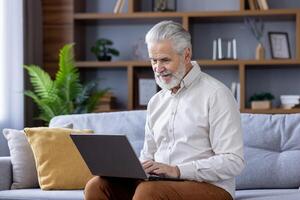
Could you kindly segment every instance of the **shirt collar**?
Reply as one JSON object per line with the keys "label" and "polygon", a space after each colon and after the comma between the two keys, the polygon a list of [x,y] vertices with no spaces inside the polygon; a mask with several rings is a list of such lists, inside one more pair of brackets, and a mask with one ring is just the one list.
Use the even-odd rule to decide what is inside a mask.
{"label": "shirt collar", "polygon": [[192,68],[184,78],[181,82],[181,88],[185,87],[189,87],[192,83],[199,75],[201,71],[200,67],[196,61],[191,61],[192,67]]}
{"label": "shirt collar", "polygon": [[168,90],[168,92],[171,96],[175,96],[184,88],[188,88],[192,83],[199,75],[201,72],[201,71],[200,67],[196,61],[191,61],[192,67],[192,68],[188,73],[183,79],[180,84],[180,88],[174,95],[171,90]]}

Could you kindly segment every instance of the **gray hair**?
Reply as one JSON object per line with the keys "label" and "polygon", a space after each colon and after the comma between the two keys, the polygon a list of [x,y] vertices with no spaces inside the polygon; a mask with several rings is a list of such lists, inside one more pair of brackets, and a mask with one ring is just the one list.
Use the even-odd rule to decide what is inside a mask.
{"label": "gray hair", "polygon": [[148,47],[150,45],[148,44],[159,42],[163,40],[170,40],[174,49],[177,53],[182,55],[184,51],[185,48],[190,48],[191,50],[191,37],[190,33],[183,28],[182,25],[173,21],[162,21],[151,28],[146,35],[145,40],[145,41]]}

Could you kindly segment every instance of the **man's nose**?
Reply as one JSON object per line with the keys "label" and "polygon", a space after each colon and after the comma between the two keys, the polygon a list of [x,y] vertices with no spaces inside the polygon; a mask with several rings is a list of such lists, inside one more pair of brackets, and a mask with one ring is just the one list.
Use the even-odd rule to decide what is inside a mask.
{"label": "man's nose", "polygon": [[160,73],[164,71],[165,69],[165,68],[162,63],[158,62],[157,64],[156,71],[158,73]]}

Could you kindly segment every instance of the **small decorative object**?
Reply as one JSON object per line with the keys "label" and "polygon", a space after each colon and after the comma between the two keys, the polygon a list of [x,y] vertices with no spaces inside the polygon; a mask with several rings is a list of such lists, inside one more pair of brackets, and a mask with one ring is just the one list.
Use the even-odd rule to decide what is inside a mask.
{"label": "small decorative object", "polygon": [[269,38],[271,53],[272,58],[275,59],[289,59],[291,58],[290,47],[289,43],[288,34],[285,32],[269,32],[268,34]]}
{"label": "small decorative object", "polygon": [[166,12],[172,12],[176,11],[176,0],[153,0],[153,11]]}
{"label": "small decorative object", "polygon": [[146,45],[143,38],[139,38],[135,43],[132,48],[134,59],[135,60],[144,60],[142,61],[148,60],[149,57],[148,56],[147,46]]}
{"label": "small decorative object", "polygon": [[270,109],[271,107],[271,102],[274,98],[274,96],[270,93],[262,93],[256,94],[255,92],[255,94],[251,96],[249,100],[251,103],[251,108],[254,109]]}
{"label": "small decorative object", "polygon": [[213,40],[213,60],[236,60],[237,58],[236,43],[236,39],[220,38]]}
{"label": "small decorative object", "polygon": [[108,92],[102,96],[99,100],[94,109],[93,112],[109,112],[114,110],[116,105],[116,97],[111,93],[113,92]]}
{"label": "small decorative object", "polygon": [[101,38],[97,40],[94,46],[91,47],[91,52],[96,56],[99,61],[110,61],[112,58],[112,56],[119,56],[119,51],[113,48],[109,47],[109,46],[113,45],[113,42],[111,40],[103,38]]}
{"label": "small decorative object", "polygon": [[280,98],[281,103],[281,107],[284,109],[291,109],[299,105],[300,103],[300,95],[281,95]]}
{"label": "small decorative object", "polygon": [[258,43],[257,48],[256,46],[256,50],[255,59],[258,60],[263,60],[265,57],[265,50],[262,43],[262,38],[264,30],[264,23],[261,18],[254,18],[246,17],[245,19],[245,23],[255,37]]}

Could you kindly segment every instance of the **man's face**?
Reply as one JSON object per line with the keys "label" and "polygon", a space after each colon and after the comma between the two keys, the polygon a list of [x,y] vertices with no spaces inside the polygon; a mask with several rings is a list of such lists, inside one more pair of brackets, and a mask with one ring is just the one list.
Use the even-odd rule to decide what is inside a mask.
{"label": "man's face", "polygon": [[167,89],[171,89],[179,85],[181,80],[184,76],[186,71],[183,59],[183,56],[180,56],[177,52],[173,50],[173,47],[171,41],[167,40],[165,40],[158,43],[153,43],[148,46],[148,51],[157,84],[162,88]]}

